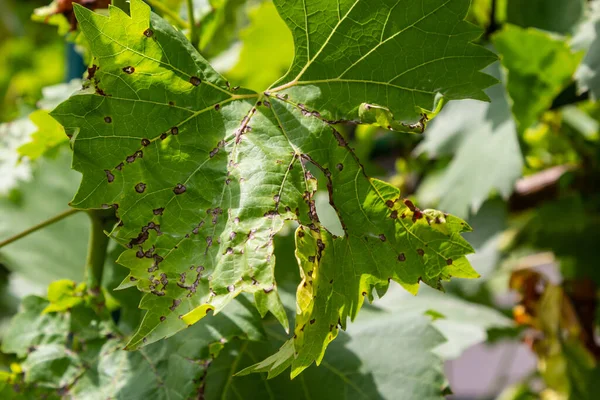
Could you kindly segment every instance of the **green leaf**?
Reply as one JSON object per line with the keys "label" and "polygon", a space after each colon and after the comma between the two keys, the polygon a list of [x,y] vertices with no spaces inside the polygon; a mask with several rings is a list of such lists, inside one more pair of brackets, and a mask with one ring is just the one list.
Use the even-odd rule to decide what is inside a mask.
{"label": "green leaf", "polygon": [[593,100],[600,98],[600,12],[600,2],[592,2],[593,10],[588,21],[582,25],[580,31],[573,41],[577,40],[577,48],[585,48],[587,52],[576,74],[577,79],[580,91],[584,92],[589,90]]}
{"label": "green leaf", "polygon": [[[417,153],[426,153],[431,158],[454,155],[448,167],[437,175],[429,175],[419,189],[418,198],[440,201],[438,207],[463,217],[476,212],[488,198],[491,193],[497,191],[502,197],[507,198],[512,194],[515,182],[522,176],[523,162],[516,127],[512,117],[505,90],[502,85],[497,85],[487,91],[492,101],[490,105],[469,100],[450,103],[430,125],[424,135],[426,139],[417,147]],[[499,75],[496,68],[490,71]]]}
{"label": "green leaf", "polygon": [[[291,64],[294,56],[292,37],[284,22],[278,17],[276,9],[272,2],[265,2],[250,11],[249,17],[250,21],[249,26],[240,32],[240,40],[242,44],[237,62],[225,75],[230,81],[247,88],[258,91],[263,90],[285,73]],[[260,65],[261,70],[257,71],[256,65]]]}
{"label": "green leaf", "polygon": [[31,178],[31,170],[28,160],[20,160],[18,148],[27,142],[34,131],[35,127],[29,119],[23,118],[7,123],[0,124],[0,198],[5,196],[21,182],[25,181]]}
{"label": "green leaf", "polygon": [[435,319],[431,324],[445,336],[446,341],[435,348],[433,352],[446,360],[458,358],[465,350],[476,344],[485,342],[488,336],[487,331],[493,328],[508,328],[513,326],[513,322],[495,309],[466,301],[449,294],[443,294],[425,287],[416,297],[395,288],[376,304],[394,315],[401,315],[412,312],[419,312],[430,315],[431,311],[444,317]]}
{"label": "green leaf", "polygon": [[512,108],[520,133],[532,126],[537,120],[540,115],[550,107],[554,99],[570,82],[582,58],[581,52],[573,52],[565,41],[561,39],[557,39],[546,33],[531,29],[523,29],[515,26],[507,25],[503,30],[495,35],[493,41],[501,56],[502,63],[507,71],[507,91],[513,102]]}
{"label": "green leaf", "polygon": [[506,17],[508,23],[516,25],[525,28],[533,27],[543,30],[565,34],[572,32],[575,26],[583,16],[585,8],[585,0],[508,0],[507,4]]}
{"label": "green leaf", "polygon": [[3,353],[14,353],[20,357],[24,357],[33,347],[48,344],[65,344],[67,337],[69,324],[69,320],[66,315],[58,314],[46,314],[42,311],[48,306],[49,302],[45,299],[35,296],[29,296],[22,300],[19,313],[12,319],[10,324],[3,337],[1,349]]}
{"label": "green leaf", "polygon": [[68,280],[61,280],[51,283],[48,289],[48,299],[50,303],[44,310],[44,313],[62,311],[66,311],[80,304],[83,300],[83,296],[85,293],[85,287],[78,287],[75,282]]}
{"label": "green leaf", "polygon": [[[24,309],[14,318],[3,340],[2,352],[17,354],[23,360],[21,366],[24,373],[23,387],[24,393],[31,393],[36,388],[53,389],[43,393],[48,396],[57,393],[75,399],[91,399],[122,398],[141,399],[150,397],[154,399],[189,398],[203,386],[202,378],[206,367],[228,341],[237,338],[256,341],[265,338],[260,317],[250,302],[242,296],[225,311],[207,324],[200,324],[169,339],[149,346],[137,352],[123,351],[125,340],[106,314],[100,316],[92,309],[82,303],[65,312],[44,312],[49,302],[45,299],[32,296],[24,299],[23,304]],[[50,296],[57,290],[50,288]]]}
{"label": "green leaf", "polygon": [[[228,346],[222,355],[208,367],[207,382],[204,394],[206,399],[266,398],[307,399],[444,399],[443,392],[447,385],[443,376],[441,360],[432,351],[445,340],[431,325],[428,318],[412,310],[399,315],[380,311],[367,318],[359,317],[346,333],[341,333],[339,339],[331,345],[321,365],[308,368],[301,376],[294,380],[284,375],[276,376],[288,365],[277,365],[274,359],[272,364],[265,361],[262,365],[244,368],[271,353],[278,338],[274,333],[269,343],[238,342]],[[272,379],[266,380],[267,374],[261,376],[254,374],[246,375],[254,370],[267,373]],[[293,346],[288,343],[284,348],[293,355]]]}
{"label": "green leaf", "polygon": [[[88,216],[82,213],[71,216],[0,249],[0,258],[6,267],[31,281],[44,286],[57,279],[83,280],[83,266],[85,262],[89,227]],[[20,185],[19,195],[14,199],[0,199],[0,238],[4,239],[31,227],[68,209],[68,203],[81,175],[69,169],[70,151],[62,146],[55,159],[39,158],[33,168],[31,181]]]}
{"label": "green leaf", "polygon": [[[288,322],[274,282],[273,237],[288,219],[299,221],[297,256],[307,288],[300,287],[298,300],[301,307],[296,328],[294,375],[322,357],[326,346],[337,332],[338,321],[345,328],[347,317],[354,318],[373,287],[386,288],[391,278],[415,294],[421,280],[435,287],[452,276],[470,278],[478,276],[463,256],[473,250],[459,234],[470,229],[463,221],[433,210],[422,211],[403,199],[396,188],[366,176],[358,159],[329,120],[357,119],[362,103],[381,104],[399,120],[408,122],[435,108],[441,99],[471,98],[488,99],[482,90],[496,80],[478,71],[496,58],[486,50],[470,43],[480,32],[462,20],[470,2],[462,0],[440,1],[418,5],[385,0],[373,7],[372,1],[307,2],[304,8],[283,0],[274,3],[293,33],[296,49],[294,65],[277,86],[262,94],[230,87],[191,46],[183,35],[154,15],[141,0],[131,2],[131,17],[113,6],[109,18],[76,6],[75,11],[95,58],[89,87],[55,109],[52,113],[74,136],[74,168],[83,173],[83,181],[72,203],[76,208],[98,208],[114,205],[121,220],[111,235],[128,248],[118,260],[132,271],[121,287],[135,286],[145,293],[140,306],[149,311],[128,345],[132,350],[170,336],[203,318],[212,309],[216,315],[240,293],[252,293],[261,315],[272,312],[286,328]],[[345,230],[345,237],[334,237],[321,226],[314,208],[315,180],[304,165],[311,164],[325,175],[332,203]],[[381,64],[382,58],[395,62]]]}
{"label": "green leaf", "polygon": [[37,110],[29,115],[30,120],[34,123],[38,130],[31,135],[31,141],[19,146],[18,151],[21,156],[26,156],[33,161],[46,153],[54,149],[61,144],[68,140],[63,127],[44,110]]}
{"label": "green leaf", "polygon": [[202,54],[209,58],[214,56],[229,48],[231,44],[235,41],[239,28],[246,19],[245,17],[247,0],[209,0],[209,12],[202,17],[199,22],[199,34],[200,38],[199,47],[202,51]]}

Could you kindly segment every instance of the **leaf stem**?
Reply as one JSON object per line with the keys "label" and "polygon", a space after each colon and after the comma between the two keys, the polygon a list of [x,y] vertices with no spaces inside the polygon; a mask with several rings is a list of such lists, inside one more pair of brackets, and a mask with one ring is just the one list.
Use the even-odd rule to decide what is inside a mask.
{"label": "leaf stem", "polygon": [[0,242],[0,248],[10,244],[35,232],[46,227],[62,220],[80,211],[76,209],[69,209],[55,216],[32,227],[7,239]]}
{"label": "leaf stem", "polygon": [[91,294],[99,294],[107,251],[110,238],[104,233],[114,222],[114,213],[110,210],[89,210],[88,214],[91,220],[91,230],[85,269],[86,273],[86,279],[88,290]]}
{"label": "leaf stem", "polygon": [[181,18],[177,12],[171,9],[159,0],[146,0],[154,9],[159,10],[162,14],[167,16],[174,21],[179,28],[184,29],[189,28],[188,22]]}
{"label": "leaf stem", "polygon": [[194,17],[194,11],[193,0],[187,0],[188,17],[189,21],[190,33],[190,40],[192,44],[195,48],[198,48],[199,42],[198,28],[196,25]]}

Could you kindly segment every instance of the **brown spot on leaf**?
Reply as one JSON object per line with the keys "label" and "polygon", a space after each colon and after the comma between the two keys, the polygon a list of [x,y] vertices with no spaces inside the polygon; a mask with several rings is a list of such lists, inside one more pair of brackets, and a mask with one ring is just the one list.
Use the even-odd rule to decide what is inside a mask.
{"label": "brown spot on leaf", "polygon": [[180,299],[174,299],[171,306],[168,308],[172,311],[173,311],[180,305],[181,301]]}
{"label": "brown spot on leaf", "polygon": [[274,289],[274,285],[273,285],[268,288],[263,289],[264,293],[268,294],[269,293],[273,291]]}
{"label": "brown spot on leaf", "polygon": [[151,143],[149,139],[144,138],[144,139],[141,140],[141,142],[142,146],[146,147],[147,146],[151,144],[149,143]]}
{"label": "brown spot on leaf", "polygon": [[112,118],[109,116],[108,116],[104,117],[105,124],[106,123],[110,123],[112,122]]}
{"label": "brown spot on leaf", "polygon": [[424,250],[419,248],[419,249],[416,250],[419,256],[424,256],[425,253]]}
{"label": "brown spot on leaf", "polygon": [[131,73],[135,72],[135,68],[132,66],[128,66],[123,68],[123,72],[124,72],[128,74],[133,74]]}
{"label": "brown spot on leaf", "polygon": [[235,291],[235,286],[233,285],[229,285],[227,288],[228,291],[231,292]]}
{"label": "brown spot on leaf", "polygon": [[199,86],[201,83],[201,82],[200,78],[196,77],[197,76],[192,76],[190,79],[190,83],[195,86]]}
{"label": "brown spot on leaf", "polygon": [[392,219],[396,219],[398,218],[398,214],[397,210],[393,210],[390,215],[391,220]]}
{"label": "brown spot on leaf", "polygon": [[383,233],[379,235],[380,240],[383,242],[385,242],[387,240],[385,235]]}
{"label": "brown spot on leaf", "polygon": [[453,261],[452,259],[447,259],[446,261],[447,265],[452,265]]}
{"label": "brown spot on leaf", "polygon": [[96,72],[98,68],[98,66],[96,66],[95,64],[93,65],[87,69],[88,75],[87,79],[92,80],[90,79],[94,78]]}
{"label": "brown spot on leaf", "polygon": [[173,192],[177,195],[179,195],[183,193],[187,190],[185,186],[181,184],[177,184],[173,190]]}
{"label": "brown spot on leaf", "polygon": [[164,211],[164,208],[156,208],[158,209],[154,209],[153,212],[154,215],[162,215]]}
{"label": "brown spot on leaf", "polygon": [[161,322],[163,322],[167,319],[166,318],[165,316],[161,316],[160,319]]}
{"label": "brown spot on leaf", "polygon": [[406,257],[404,253],[400,253],[398,256],[398,260],[401,262],[402,262],[406,261]]}
{"label": "brown spot on leaf", "polygon": [[317,320],[313,319],[309,321],[311,322],[310,323],[311,325],[315,323],[316,321]]}
{"label": "brown spot on leaf", "polygon": [[144,36],[148,37],[149,38],[153,36],[154,34],[154,32],[150,29],[149,28],[147,29],[143,32]]}
{"label": "brown spot on leaf", "polygon": [[416,208],[414,212],[412,220],[415,222],[420,219],[423,218],[423,215],[421,211],[417,208]]}
{"label": "brown spot on leaf", "polygon": [[406,199],[405,198],[404,203],[410,210],[414,212],[416,209],[416,208],[410,199]]}
{"label": "brown spot on leaf", "polygon": [[107,178],[108,183],[112,183],[113,182],[115,178],[113,174],[112,174],[110,170],[104,170],[105,173]]}
{"label": "brown spot on leaf", "polygon": [[336,166],[336,168],[339,170],[337,171],[342,171],[344,168],[343,164],[339,163]]}
{"label": "brown spot on leaf", "polygon": [[145,184],[141,182],[135,186],[135,191],[138,193],[142,193],[144,192],[146,188],[146,184]]}

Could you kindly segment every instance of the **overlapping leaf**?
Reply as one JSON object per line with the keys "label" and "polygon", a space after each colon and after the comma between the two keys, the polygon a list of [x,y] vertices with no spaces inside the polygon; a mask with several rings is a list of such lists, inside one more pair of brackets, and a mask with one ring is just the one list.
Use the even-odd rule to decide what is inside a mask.
{"label": "overlapping leaf", "polygon": [[[417,311],[409,310],[401,314],[394,314],[377,309],[370,315],[361,315],[356,323],[331,346],[319,368],[311,367],[295,380],[290,380],[287,375],[268,380],[266,372],[261,379],[254,375],[244,375],[248,371],[237,373],[256,360],[269,355],[280,337],[272,333],[269,343],[238,342],[229,344],[208,370],[204,395],[207,400],[248,398],[325,399],[379,399],[399,399],[442,400],[447,390],[447,383],[443,375],[443,361],[433,353],[433,349],[444,342],[443,336],[433,327],[427,317]],[[275,375],[270,368],[263,368],[271,378]],[[281,372],[287,365],[278,365],[276,369]],[[389,357],[395,353],[398,357]]]}
{"label": "overlapping leaf", "polygon": [[48,312],[50,305],[56,305],[43,298],[31,296],[24,299],[21,312],[15,317],[7,331],[2,344],[2,352],[15,353],[21,362],[22,374],[7,377],[14,382],[7,394],[22,398],[32,393],[36,387],[40,392],[38,396],[46,398],[100,399],[113,398],[144,399],[149,397],[155,399],[190,398],[200,391],[205,383],[203,379],[206,368],[227,342],[235,338],[247,340],[261,340],[264,334],[259,316],[249,301],[234,301],[227,311],[212,319],[210,324],[198,325],[172,338],[152,345],[138,352],[123,351],[123,337],[108,315],[99,315],[85,305],[83,298],[77,298],[79,304],[64,312]]}
{"label": "overlapping leaf", "polygon": [[[423,2],[401,1],[275,1],[276,7],[293,32],[297,55],[288,74],[271,89],[259,94],[231,86],[208,65],[179,32],[152,14],[146,5],[139,0],[131,1],[131,17],[113,7],[108,18],[76,7],[81,30],[88,37],[95,60],[89,71],[89,87],[58,107],[52,114],[74,134],[74,168],[83,172],[83,181],[72,204],[79,208],[115,207],[121,220],[112,235],[129,248],[119,260],[132,271],[121,287],[135,286],[146,293],[140,306],[149,311],[128,346],[133,349],[171,335],[204,317],[209,311],[220,312],[239,292],[253,293],[261,315],[270,311],[286,326],[287,320],[274,283],[273,237],[287,218],[301,223],[297,236],[297,253],[303,279],[298,292],[299,311],[293,342],[293,375],[321,359],[325,348],[349,316],[353,319],[374,286],[384,290],[392,278],[414,294],[421,280],[437,288],[443,278],[477,276],[463,256],[473,250],[459,234],[470,228],[459,219],[436,211],[421,211],[388,184],[368,178],[342,136],[330,124],[331,120],[357,120],[364,103],[379,104],[403,122],[415,122],[428,110],[435,110],[442,97],[488,99],[482,90],[495,80],[478,71],[495,58],[489,52],[470,43],[479,33],[462,19],[470,2],[461,0]],[[320,226],[313,202],[317,182],[304,166],[310,162],[325,175],[331,201],[344,227],[345,236],[337,239]]]}
{"label": "overlapping leaf", "polygon": [[494,36],[494,43],[501,56],[502,62],[507,71],[507,91],[513,102],[512,110],[520,132],[532,126],[540,115],[551,106],[553,99],[570,83],[583,55],[579,52],[573,52],[564,40],[555,38],[544,32],[507,25],[503,30]]}

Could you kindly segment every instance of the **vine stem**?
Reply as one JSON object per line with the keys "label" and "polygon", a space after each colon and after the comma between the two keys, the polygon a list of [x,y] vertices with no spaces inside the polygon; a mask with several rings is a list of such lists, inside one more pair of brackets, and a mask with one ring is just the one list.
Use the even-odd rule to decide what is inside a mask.
{"label": "vine stem", "polygon": [[176,23],[178,27],[182,29],[189,28],[188,22],[181,18],[177,12],[171,9],[159,0],[146,0],[154,9],[159,10],[163,14],[168,16]]}
{"label": "vine stem", "polygon": [[194,11],[193,0],[187,0],[188,17],[189,21],[190,33],[190,40],[192,44],[195,48],[197,48],[199,40],[198,32],[198,28],[196,25],[194,17]]}
{"label": "vine stem", "polygon": [[7,239],[0,242],[0,248],[10,244],[31,234],[37,231],[46,227],[62,220],[68,217],[81,211],[77,209],[69,209],[53,217],[15,235]]}
{"label": "vine stem", "polygon": [[92,295],[96,295],[100,293],[100,289],[109,241],[109,237],[105,233],[114,222],[114,214],[107,210],[90,210],[87,213],[91,220],[91,229],[85,268],[86,274],[86,281],[88,290]]}

